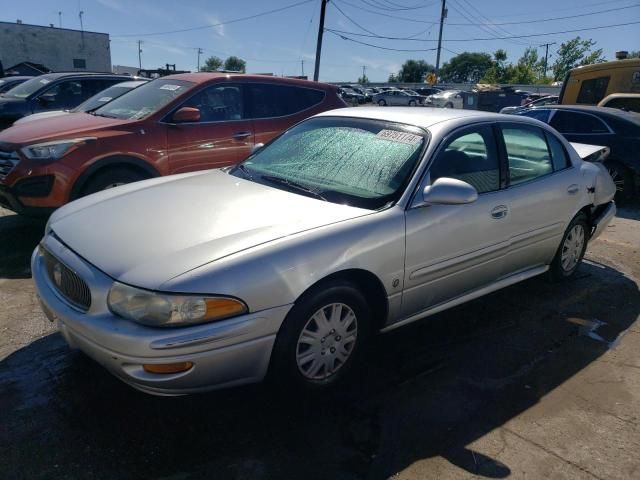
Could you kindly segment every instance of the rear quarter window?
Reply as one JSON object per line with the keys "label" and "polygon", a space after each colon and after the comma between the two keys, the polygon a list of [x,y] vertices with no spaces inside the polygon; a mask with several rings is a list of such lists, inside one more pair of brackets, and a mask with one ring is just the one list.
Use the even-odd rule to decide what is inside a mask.
{"label": "rear quarter window", "polygon": [[325,92],[311,88],[307,88],[285,85],[263,84],[247,84],[249,105],[248,106],[249,114],[251,118],[266,118],[288,116],[308,109],[322,102],[325,96]]}

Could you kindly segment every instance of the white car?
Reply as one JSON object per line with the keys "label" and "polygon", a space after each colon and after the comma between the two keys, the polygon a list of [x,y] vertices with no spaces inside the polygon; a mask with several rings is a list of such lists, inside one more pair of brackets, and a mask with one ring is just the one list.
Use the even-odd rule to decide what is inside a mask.
{"label": "white car", "polygon": [[428,96],[427,101],[427,105],[436,107],[447,108],[454,108],[463,109],[463,99],[460,90],[446,90],[441,92]]}

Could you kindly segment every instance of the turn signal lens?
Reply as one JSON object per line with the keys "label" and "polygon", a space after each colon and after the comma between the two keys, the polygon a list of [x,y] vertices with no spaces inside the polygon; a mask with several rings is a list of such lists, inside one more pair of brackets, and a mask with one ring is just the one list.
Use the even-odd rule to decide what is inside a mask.
{"label": "turn signal lens", "polygon": [[244,313],[246,310],[245,304],[233,299],[217,298],[215,299],[206,299],[206,319],[215,319],[224,318]]}
{"label": "turn signal lens", "polygon": [[143,367],[144,371],[148,373],[161,374],[171,374],[184,372],[189,370],[195,365],[191,362],[176,362],[178,363],[162,364],[144,364]]}

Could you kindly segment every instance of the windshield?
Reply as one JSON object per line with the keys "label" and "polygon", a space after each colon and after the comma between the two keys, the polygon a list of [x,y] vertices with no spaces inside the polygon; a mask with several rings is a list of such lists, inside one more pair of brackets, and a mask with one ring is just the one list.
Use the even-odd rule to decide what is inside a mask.
{"label": "windshield", "polygon": [[395,123],[365,119],[326,117],[321,117],[308,120],[294,127],[251,156],[231,173],[280,188],[287,189],[287,185],[297,187],[289,190],[297,193],[304,192],[331,202],[352,205],[360,208],[379,209],[397,200],[408,182],[427,141],[425,132],[419,128]]}
{"label": "windshield", "polygon": [[113,100],[94,111],[96,115],[112,118],[129,119],[141,119],[157,111],[179,96],[193,87],[195,83],[183,80],[163,79],[157,79],[141,86],[131,91],[127,94]]}
{"label": "windshield", "polygon": [[132,87],[121,86],[119,83],[102,91],[86,100],[75,108],[70,111],[73,112],[89,112],[122,95],[132,89]]}
{"label": "windshield", "polygon": [[36,77],[36,78],[31,79],[24,82],[7,91],[4,95],[7,97],[18,98],[26,98],[30,96],[38,91],[43,88],[51,82],[51,80],[47,78]]}

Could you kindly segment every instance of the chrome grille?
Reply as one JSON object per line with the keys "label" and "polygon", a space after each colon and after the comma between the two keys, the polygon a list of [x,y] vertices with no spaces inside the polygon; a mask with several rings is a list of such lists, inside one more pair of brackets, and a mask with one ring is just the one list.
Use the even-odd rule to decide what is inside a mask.
{"label": "chrome grille", "polygon": [[91,305],[91,293],[85,281],[41,246],[40,250],[44,258],[45,266],[47,274],[52,285],[56,288],[57,292],[73,306],[83,311],[87,311]]}
{"label": "chrome grille", "polygon": [[10,151],[0,150],[0,180],[3,180],[15,167],[19,163],[19,158],[16,152]]}

